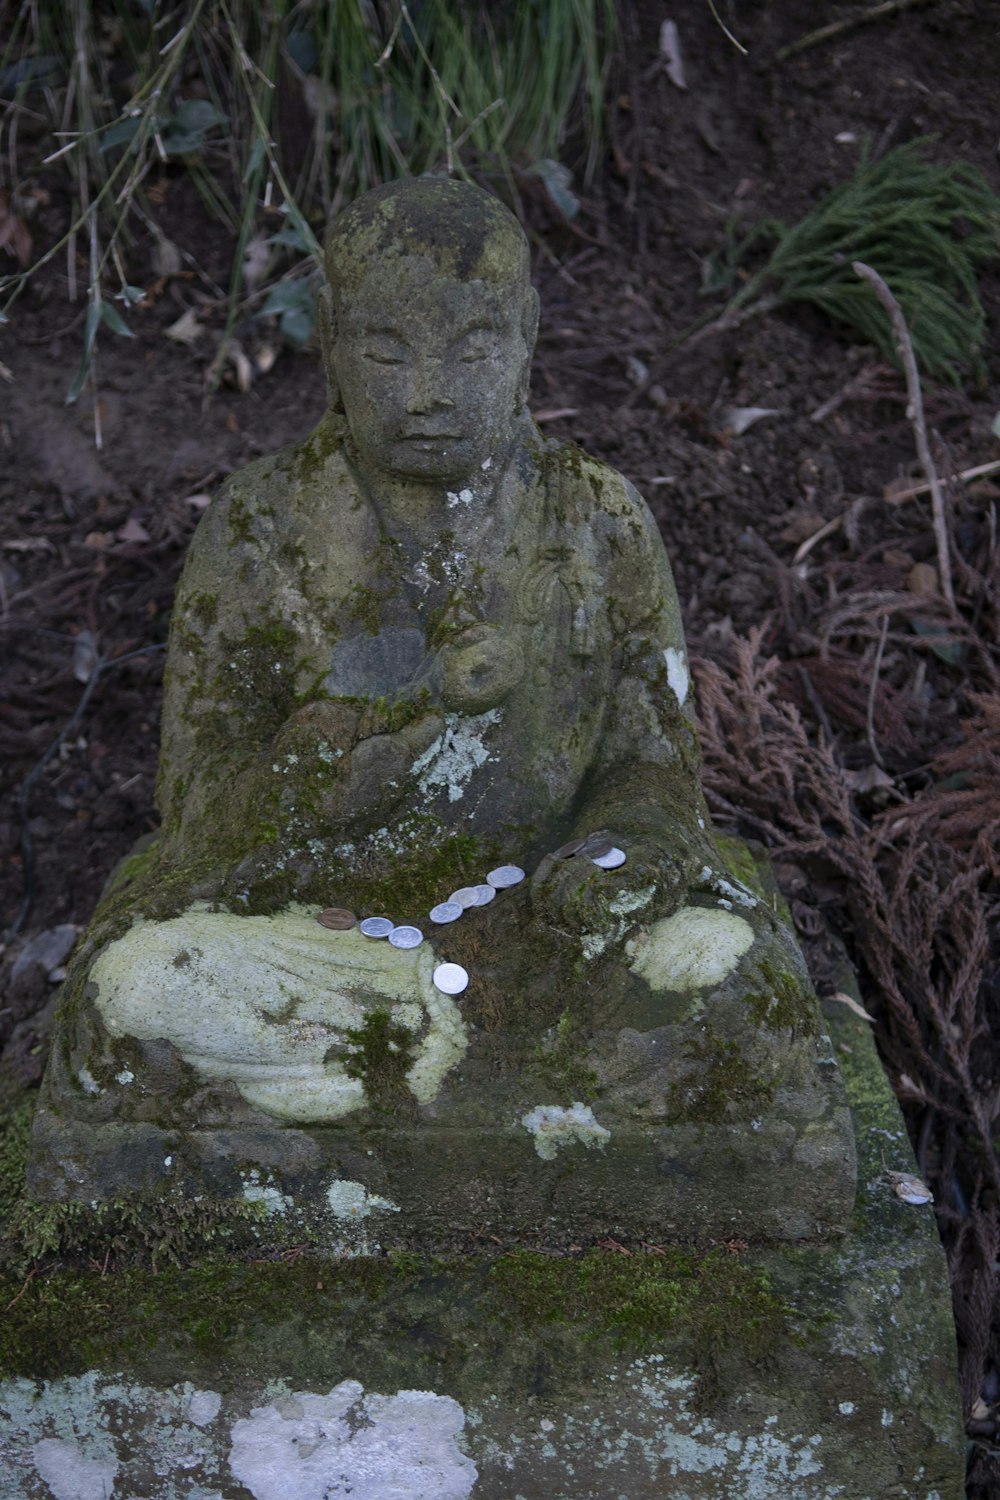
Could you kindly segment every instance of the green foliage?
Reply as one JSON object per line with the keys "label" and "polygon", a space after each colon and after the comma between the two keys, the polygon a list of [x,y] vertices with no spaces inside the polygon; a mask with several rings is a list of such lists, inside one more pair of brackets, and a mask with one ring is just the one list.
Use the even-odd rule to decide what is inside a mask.
{"label": "green foliage", "polygon": [[[237,236],[230,300],[239,290],[246,248],[261,205],[285,214],[286,226],[267,240],[274,252],[269,271],[283,253],[319,254],[314,227],[359,193],[382,181],[435,169],[489,177],[516,198],[518,173],[539,172],[563,213],[576,211],[567,167],[559,162],[570,131],[579,130],[584,181],[591,177],[599,156],[605,78],[616,30],[614,0],[547,0],[486,10],[465,0],[425,0],[411,8],[402,0],[305,6],[282,0],[263,7],[248,0],[198,0],[167,18],[130,0],[109,0],[95,17],[89,0],[69,0],[65,6],[20,6],[0,59],[0,97],[46,109],[62,143],[45,158],[69,168],[76,201],[76,221],[46,260],[85,231],[92,242],[91,284],[113,270],[123,283],[133,214],[149,222],[146,175],[158,162],[183,161],[209,207]],[[295,343],[308,331],[290,307],[282,306],[282,331]],[[0,281],[15,295],[37,267]],[[281,127],[294,118],[297,130],[285,136]]]}
{"label": "green foliage", "polygon": [[814,305],[894,360],[898,360],[889,318],[869,286],[855,275],[851,264],[858,259],[874,267],[893,290],[906,318],[919,362],[928,374],[958,383],[968,371],[981,377],[986,320],[977,284],[978,270],[1000,256],[1000,200],[979,171],[964,161],[937,165],[926,159],[927,141],[914,141],[897,148],[876,161],[863,160],[853,177],[822,200],[795,225],[765,220],[727,250],[725,272],[715,271],[728,279],[763,246],[773,246],[767,259],[731,300],[720,323],[731,326],[774,306],[802,302]]}

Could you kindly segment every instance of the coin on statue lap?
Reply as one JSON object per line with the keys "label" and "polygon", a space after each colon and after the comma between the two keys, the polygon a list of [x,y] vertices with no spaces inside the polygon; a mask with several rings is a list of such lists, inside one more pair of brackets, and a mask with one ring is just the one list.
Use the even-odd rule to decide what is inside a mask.
{"label": "coin on statue lap", "polygon": [[446,901],[435,906],[429,913],[430,920],[437,924],[447,924],[455,921],[463,915],[464,908],[455,901]]}
{"label": "coin on statue lap", "polygon": [[388,936],[389,944],[400,949],[414,949],[423,942],[423,935],[419,928],[407,924],[395,926]]}
{"label": "coin on statue lap", "polygon": [[612,870],[620,867],[626,863],[627,856],[624,851],[619,848],[613,846],[605,853],[598,856],[592,856],[592,862],[601,869]]}
{"label": "coin on statue lap", "polygon": [[318,914],[316,919],[318,923],[329,930],[336,931],[345,931],[355,927],[357,919],[353,913],[344,908],[333,907],[324,910]]}
{"label": "coin on statue lap", "polygon": [[447,995],[458,995],[465,990],[469,982],[469,976],[467,972],[462,966],[455,963],[447,962],[439,965],[435,970],[433,976],[433,981],[436,987],[443,993]]}
{"label": "coin on statue lap", "polygon": [[383,917],[371,917],[363,920],[360,924],[360,931],[367,937],[375,939],[387,938],[393,930],[395,925],[390,919]]}

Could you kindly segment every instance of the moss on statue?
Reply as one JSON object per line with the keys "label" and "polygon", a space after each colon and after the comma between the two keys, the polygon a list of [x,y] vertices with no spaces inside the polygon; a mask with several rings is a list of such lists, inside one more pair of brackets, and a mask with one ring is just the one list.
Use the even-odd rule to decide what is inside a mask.
{"label": "moss on statue", "polygon": [[747,1120],[766,1109],[773,1100],[776,1083],[762,1078],[759,1070],[748,1058],[745,1046],[738,1041],[724,1039],[709,1022],[700,1028],[702,1035],[688,1039],[684,1046],[684,1056],[697,1066],[689,1078],[682,1083],[671,1083],[668,1105],[668,1118],[671,1123],[720,1124],[728,1120]]}
{"label": "moss on statue", "polygon": [[565,1009],[547,1038],[535,1046],[533,1066],[542,1082],[554,1091],[557,1103],[593,1102],[601,1093],[596,1072],[586,1061],[583,1051],[585,1034],[581,1024],[581,1018]]}
{"label": "moss on statue", "polygon": [[390,1013],[380,1008],[368,1013],[361,1027],[348,1029],[344,1034],[349,1050],[344,1059],[344,1068],[348,1076],[362,1082],[368,1104],[376,1108],[396,1110],[408,1104],[412,1097],[408,1088],[406,1075],[413,1062],[412,1035],[406,1027],[393,1023]]}

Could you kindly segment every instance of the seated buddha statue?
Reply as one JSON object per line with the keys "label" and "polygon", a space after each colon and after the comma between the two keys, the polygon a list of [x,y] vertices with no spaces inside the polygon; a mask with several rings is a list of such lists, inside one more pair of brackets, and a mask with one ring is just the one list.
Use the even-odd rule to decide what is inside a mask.
{"label": "seated buddha statue", "polygon": [[232,475],[206,512],[192,542],[171,619],[158,785],[162,830],[115,872],[67,977],[35,1130],[30,1181],[39,1198],[103,1199],[131,1190],[234,1195],[264,1179],[289,1199],[386,1203],[405,1238],[430,1240],[448,1223],[658,1234],[684,1222],[798,1239],[844,1224],[855,1184],[849,1118],[804,966],[773,893],[744,846],[715,838],[702,793],[685,638],[667,554],[650,511],[628,480],[571,445],[543,438],[528,409],[529,369],[540,311],[523,230],[498,200],[463,182],[431,177],[379,187],[338,215],[327,236],[319,319],[329,407],[311,436]]}

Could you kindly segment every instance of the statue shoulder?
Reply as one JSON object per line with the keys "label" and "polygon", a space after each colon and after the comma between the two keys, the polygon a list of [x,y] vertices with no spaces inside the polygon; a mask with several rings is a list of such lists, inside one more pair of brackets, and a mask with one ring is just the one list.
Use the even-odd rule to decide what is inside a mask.
{"label": "statue shoulder", "polygon": [[551,503],[559,508],[568,521],[582,523],[615,535],[619,542],[637,545],[644,551],[662,552],[662,543],[656,522],[645,500],[632,482],[610,465],[593,457],[572,443],[551,442],[546,445],[543,462]]}
{"label": "statue shoulder", "polygon": [[222,566],[225,559],[251,558],[259,562],[261,555],[270,552],[289,527],[296,527],[298,517],[316,506],[318,496],[330,497],[352,489],[342,448],[342,435],[339,424],[327,414],[309,436],[253,461],[229,476],[203,515],[191,544],[191,556],[210,555]]}

